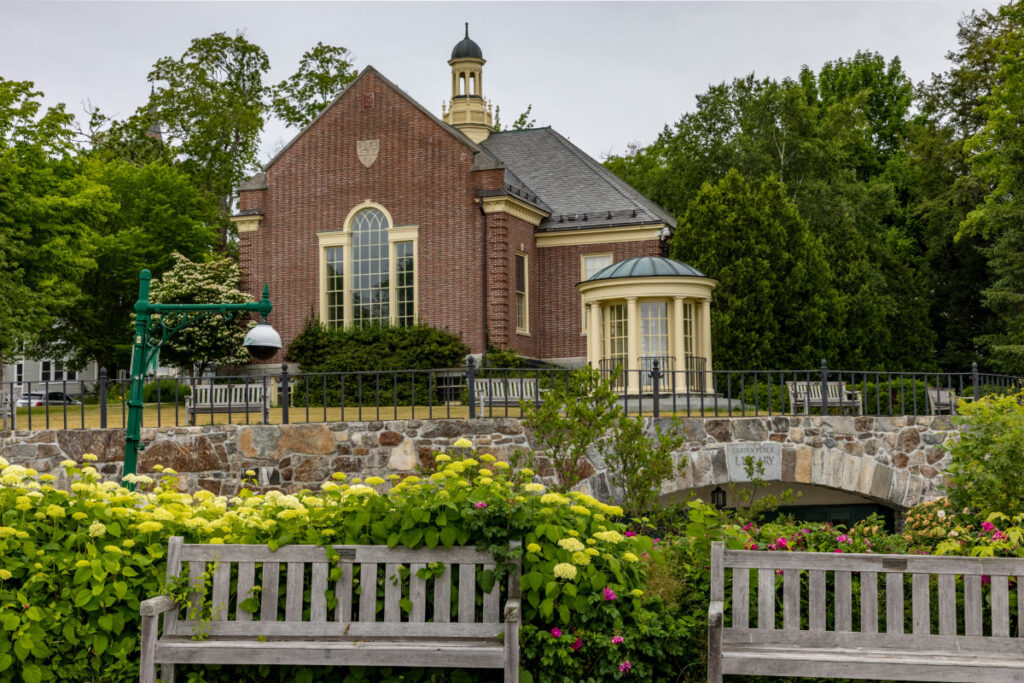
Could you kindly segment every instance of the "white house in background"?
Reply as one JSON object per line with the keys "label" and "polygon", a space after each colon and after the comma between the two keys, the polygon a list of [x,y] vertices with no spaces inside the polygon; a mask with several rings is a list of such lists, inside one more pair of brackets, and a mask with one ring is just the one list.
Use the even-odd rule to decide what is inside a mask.
{"label": "white house in background", "polygon": [[89,363],[83,370],[75,371],[67,368],[64,361],[48,359],[38,360],[20,358],[4,365],[3,380],[5,385],[12,382],[25,390],[30,383],[32,391],[43,391],[47,382],[51,391],[62,391],[70,395],[76,395],[94,390],[98,379],[98,369],[95,363]]}

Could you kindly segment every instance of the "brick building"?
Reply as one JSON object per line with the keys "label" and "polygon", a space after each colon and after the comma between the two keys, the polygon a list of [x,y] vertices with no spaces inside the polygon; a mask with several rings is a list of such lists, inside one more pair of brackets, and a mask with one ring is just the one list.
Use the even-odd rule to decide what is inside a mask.
{"label": "brick building", "polygon": [[451,52],[452,94],[439,119],[372,67],[368,67],[258,174],[240,187],[240,211],[233,219],[238,227],[243,287],[255,294],[268,282],[275,306],[272,321],[287,346],[312,315],[332,327],[384,320],[397,325],[421,322],[459,334],[476,354],[488,345],[513,349],[524,356],[574,365],[587,361],[586,322],[576,284],[607,266],[632,257],[659,255],[675,220],[551,128],[493,132],[491,105],[482,95],[483,56],[468,34]]}

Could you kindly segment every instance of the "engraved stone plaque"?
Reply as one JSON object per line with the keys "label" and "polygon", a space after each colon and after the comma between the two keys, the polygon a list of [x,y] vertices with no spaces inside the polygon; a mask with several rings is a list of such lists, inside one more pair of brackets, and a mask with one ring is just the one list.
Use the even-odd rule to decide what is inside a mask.
{"label": "engraved stone plaque", "polygon": [[776,481],[781,480],[781,467],[782,461],[781,444],[773,442],[765,442],[761,443],[725,443],[725,454],[729,480],[733,482],[746,482],[750,480],[746,470],[746,459],[749,455],[756,461],[760,461],[763,467],[763,473],[758,476],[765,481]]}
{"label": "engraved stone plaque", "polygon": [[379,139],[356,141],[356,149],[359,160],[365,167],[369,168],[376,160],[378,156],[380,144]]}

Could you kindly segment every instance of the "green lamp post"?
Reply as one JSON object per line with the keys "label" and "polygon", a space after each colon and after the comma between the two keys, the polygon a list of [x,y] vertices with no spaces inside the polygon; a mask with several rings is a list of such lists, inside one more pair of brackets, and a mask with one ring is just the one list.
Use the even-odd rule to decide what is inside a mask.
{"label": "green lamp post", "polygon": [[[199,319],[219,315],[229,322],[235,314],[251,312],[260,313],[261,321],[246,334],[243,345],[256,360],[269,360],[282,346],[280,335],[265,321],[273,307],[269,299],[269,286],[265,285],[261,301],[236,304],[155,304],[149,302],[150,272],[145,269],[140,272],[139,296],[134,308],[136,323],[132,357],[123,476],[136,473],[138,451],[142,449],[141,434],[144,383],[147,369],[155,365],[161,345],[177,332]],[[160,316],[158,324],[153,321],[154,313]]]}

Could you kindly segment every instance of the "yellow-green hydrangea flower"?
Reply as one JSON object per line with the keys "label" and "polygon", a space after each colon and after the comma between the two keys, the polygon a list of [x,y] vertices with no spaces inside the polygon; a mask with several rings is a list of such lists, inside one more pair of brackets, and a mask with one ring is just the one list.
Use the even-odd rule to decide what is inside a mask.
{"label": "yellow-green hydrangea flower", "polygon": [[159,531],[163,529],[163,525],[159,522],[155,521],[147,521],[139,524],[138,528],[141,533],[148,533],[155,532]]}
{"label": "yellow-green hydrangea flower", "polygon": [[631,595],[635,598],[639,598],[643,597],[644,594],[643,590],[639,589],[632,589],[631,591]]}
{"label": "yellow-green hydrangea flower", "polygon": [[631,552],[627,552],[623,554],[623,558],[632,563],[638,562],[639,558],[635,554]]}
{"label": "yellow-green hydrangea flower", "polygon": [[472,442],[468,438],[463,437],[454,442],[453,446],[456,448],[472,448],[473,446]]}
{"label": "yellow-green hydrangea flower", "polygon": [[541,484],[537,483],[529,483],[524,486],[524,490],[530,493],[542,493],[545,491],[545,487]]}
{"label": "yellow-green hydrangea flower", "polygon": [[442,453],[435,456],[435,462],[446,463],[451,461],[451,457],[446,454]]}
{"label": "yellow-green hydrangea flower", "polygon": [[519,470],[521,474],[525,477],[531,477],[535,476],[535,472],[532,470],[528,468],[521,468],[523,469]]}
{"label": "yellow-green hydrangea flower", "polygon": [[589,555],[592,556],[597,556],[600,554],[596,549],[591,547],[592,548],[587,548],[585,552]]}
{"label": "yellow-green hydrangea flower", "polygon": [[54,518],[61,518],[65,517],[65,510],[61,507],[56,505],[50,504],[45,510],[45,515]]}
{"label": "yellow-green hydrangea flower", "polygon": [[593,536],[605,542],[616,544],[621,542],[625,539],[619,532],[612,530],[607,531],[602,531],[594,533]]}
{"label": "yellow-green hydrangea flower", "polygon": [[578,505],[574,505],[570,507],[570,511],[580,515],[588,516],[591,514],[589,509],[583,506]]}
{"label": "yellow-green hydrangea flower", "polygon": [[371,476],[366,479],[366,484],[372,486],[377,486],[385,483],[385,480],[380,477],[375,476]]}
{"label": "yellow-green hydrangea flower", "polygon": [[480,460],[487,463],[491,463],[496,461],[496,457],[489,453],[486,453],[480,456]]}
{"label": "yellow-green hydrangea flower", "polygon": [[539,553],[542,549],[540,545],[536,543],[529,543],[526,548],[528,552],[535,553]]}
{"label": "yellow-green hydrangea flower", "polygon": [[92,462],[98,460],[98,456],[90,453],[85,453],[87,454],[83,454],[82,459],[83,461]]}
{"label": "yellow-green hydrangea flower", "polygon": [[558,578],[563,578],[569,580],[574,580],[577,575],[577,570],[575,566],[569,563],[559,563],[554,566],[553,573]]}
{"label": "yellow-green hydrangea flower", "polygon": [[570,552],[576,552],[584,550],[585,547],[578,539],[569,537],[558,540],[558,546]]}
{"label": "yellow-green hydrangea flower", "polygon": [[12,574],[9,570],[5,569],[0,569],[0,580],[6,580],[12,578]]}
{"label": "yellow-green hydrangea flower", "polygon": [[572,560],[573,564],[580,566],[586,566],[590,564],[590,557],[587,553],[583,552],[574,552],[572,555]]}

